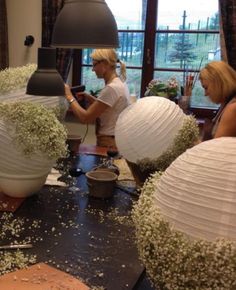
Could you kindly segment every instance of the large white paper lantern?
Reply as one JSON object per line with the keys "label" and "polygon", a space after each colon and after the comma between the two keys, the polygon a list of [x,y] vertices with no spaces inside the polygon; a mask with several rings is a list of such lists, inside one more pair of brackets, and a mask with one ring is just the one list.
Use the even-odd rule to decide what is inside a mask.
{"label": "large white paper lantern", "polygon": [[[58,158],[63,157],[66,153],[66,131],[64,127],[52,112],[47,109],[44,105],[34,104],[30,102],[15,102],[11,104],[1,104],[0,129],[0,192],[13,197],[26,197],[35,193],[44,185],[48,174]],[[15,120],[11,117],[13,116]]]}
{"label": "large white paper lantern", "polygon": [[15,91],[0,95],[0,102],[9,103],[20,101],[35,103],[37,103],[43,105],[48,108],[52,109],[54,108],[58,108],[58,116],[60,120],[63,120],[69,107],[68,103],[65,97],[63,96],[40,96],[30,95],[25,93],[25,88],[23,89],[15,90]]}
{"label": "large white paper lantern", "polygon": [[167,169],[158,183],[154,195],[154,202],[161,212],[172,225],[176,229],[181,231],[192,237],[205,239],[211,241],[219,237],[227,238],[236,241],[236,149],[236,138],[230,137],[223,137],[204,142],[188,150],[177,158]]}
{"label": "large white paper lantern", "polygon": [[139,160],[146,158],[154,159],[159,157],[173,142],[174,138],[183,125],[185,115],[178,105],[171,101],[165,98],[153,96],[154,97],[146,97],[140,99],[126,108],[120,115],[116,123],[115,132],[116,143],[119,151],[124,158],[131,162],[135,163]]}
{"label": "large white paper lantern", "polygon": [[189,149],[172,162],[163,174],[157,172],[145,183],[138,201],[132,212],[132,217],[135,225],[136,241],[139,254],[148,274],[156,289],[173,289],[177,290],[186,289],[236,289],[236,180],[235,176],[236,168],[236,138],[230,137],[222,137],[201,143]]}
{"label": "large white paper lantern", "polygon": [[1,164],[0,171],[0,191],[12,197],[18,197],[16,198],[26,197],[36,192],[43,186],[50,171],[56,160],[51,160],[43,154],[35,154],[30,157],[26,157],[15,145],[12,140],[12,137],[9,135],[8,128],[3,120],[0,120],[0,134],[1,138],[0,147],[0,155],[1,159],[0,164]]}

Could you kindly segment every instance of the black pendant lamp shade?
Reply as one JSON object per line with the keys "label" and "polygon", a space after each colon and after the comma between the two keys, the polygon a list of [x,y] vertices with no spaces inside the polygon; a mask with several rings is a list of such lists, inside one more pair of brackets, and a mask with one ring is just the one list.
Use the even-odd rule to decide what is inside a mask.
{"label": "black pendant lamp shade", "polygon": [[58,72],[56,68],[56,49],[54,48],[42,47],[44,48],[38,48],[38,65],[37,70],[33,73],[28,82],[27,86],[26,93],[31,95],[46,96],[61,96],[65,95],[65,91],[64,82],[62,78]]}
{"label": "black pendant lamp shade", "polygon": [[65,4],[57,17],[54,27],[51,44],[53,47],[72,48],[115,48],[119,46],[117,25],[114,17],[112,13],[104,0],[65,0]]}

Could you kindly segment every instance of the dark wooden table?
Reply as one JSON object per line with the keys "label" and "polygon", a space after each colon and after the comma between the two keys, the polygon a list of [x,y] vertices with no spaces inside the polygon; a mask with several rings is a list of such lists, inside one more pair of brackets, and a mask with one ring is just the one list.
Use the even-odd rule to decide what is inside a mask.
{"label": "dark wooden table", "polygon": [[[44,186],[39,193],[25,200],[22,205],[14,214],[14,218],[25,218],[24,230],[19,239],[31,237],[33,245],[32,249],[26,250],[31,254],[37,254],[37,262],[45,262],[64,271],[82,279],[89,286],[104,287],[103,289],[113,290],[132,289],[150,289],[148,288],[138,288],[138,284],[145,270],[139,261],[136,247],[134,241],[134,230],[130,216],[130,212],[135,198],[119,189],[116,190],[113,197],[107,200],[92,198],[88,196],[87,190],[86,178],[84,174],[75,179],[76,185],[68,188],[49,186]],[[99,156],[82,154],[63,162],[63,167],[69,169],[74,166],[81,167],[85,173],[90,170],[99,160]],[[8,243],[12,241],[9,234],[6,239],[0,243]],[[34,220],[39,225],[35,227],[31,226]],[[64,180],[68,180],[68,176],[64,175]]]}

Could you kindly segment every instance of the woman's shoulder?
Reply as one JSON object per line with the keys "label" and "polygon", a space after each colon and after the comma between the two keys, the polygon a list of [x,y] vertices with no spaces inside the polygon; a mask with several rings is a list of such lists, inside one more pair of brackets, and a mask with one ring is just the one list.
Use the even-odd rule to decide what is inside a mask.
{"label": "woman's shoulder", "polygon": [[229,107],[234,108],[236,105],[236,96],[234,97],[230,100],[226,106],[227,107]]}
{"label": "woman's shoulder", "polygon": [[111,83],[107,84],[104,88],[106,90],[112,90],[118,94],[118,95],[122,94],[127,91],[127,83],[122,81],[119,77],[117,77],[113,79]]}
{"label": "woman's shoulder", "polygon": [[222,116],[231,116],[235,118],[236,116],[236,98],[233,98],[225,107],[223,111]]}
{"label": "woman's shoulder", "polygon": [[234,97],[229,101],[229,105],[230,104],[236,103],[236,96],[232,96]]}
{"label": "woman's shoulder", "polygon": [[123,85],[124,84],[120,78],[120,76],[119,78],[118,76],[114,78],[107,86],[113,87],[119,85]]}
{"label": "woman's shoulder", "polygon": [[236,121],[235,123],[236,117],[236,102],[231,102],[227,104],[222,113],[222,115],[218,123],[214,134],[214,138],[226,136],[229,136],[236,137]]}

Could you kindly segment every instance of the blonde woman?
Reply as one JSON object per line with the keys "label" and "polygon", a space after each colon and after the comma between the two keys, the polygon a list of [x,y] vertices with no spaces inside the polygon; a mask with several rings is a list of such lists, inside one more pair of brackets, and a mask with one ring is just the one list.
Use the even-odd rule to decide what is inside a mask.
{"label": "blonde woman", "polygon": [[[66,85],[65,93],[68,101],[73,112],[79,119],[83,123],[90,123],[96,121],[96,130],[97,146],[116,147],[114,132],[116,122],[120,113],[128,106],[129,92],[127,85],[125,82],[126,78],[126,67],[124,63],[118,59],[115,49],[96,49],[91,53],[93,70],[96,74],[97,78],[104,79],[104,87],[96,98],[87,93],[78,93],[77,95],[79,99],[85,98],[90,106],[86,109],[82,108],[72,95],[69,86]],[[118,76],[116,69],[118,63],[120,67],[120,73]]]}
{"label": "blonde woman", "polygon": [[203,87],[205,91],[205,95],[209,97],[212,102],[216,104],[220,104],[220,107],[216,116],[212,121],[210,125],[206,124],[205,128],[204,140],[225,136],[236,137],[236,71],[224,61],[214,61],[207,64],[200,72],[200,80]]}

